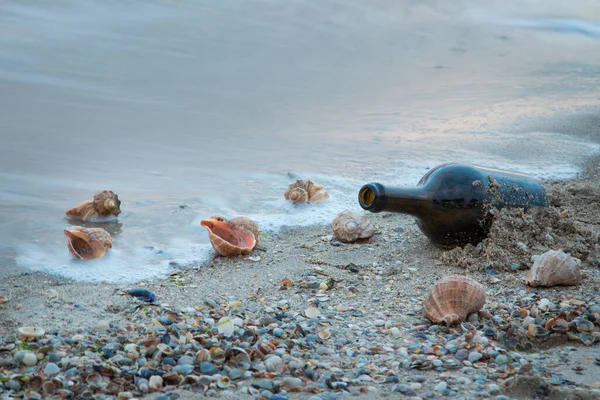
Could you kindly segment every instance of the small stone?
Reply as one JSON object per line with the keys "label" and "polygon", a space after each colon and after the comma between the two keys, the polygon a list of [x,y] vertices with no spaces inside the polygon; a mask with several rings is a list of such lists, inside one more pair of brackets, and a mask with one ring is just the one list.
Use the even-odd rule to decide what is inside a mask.
{"label": "small stone", "polygon": [[494,396],[501,395],[502,393],[499,386],[496,384],[489,384],[487,388],[489,394]]}
{"label": "small stone", "polygon": [[423,385],[422,384],[417,382],[412,382],[410,386],[412,390],[418,390],[422,389]]}
{"label": "small stone", "polygon": [[173,368],[173,371],[178,374],[183,375],[188,375],[192,373],[194,369],[194,366],[189,364],[185,364],[183,365],[178,365]]}
{"label": "small stone", "polygon": [[468,360],[472,363],[473,363],[481,359],[483,356],[482,354],[476,351],[473,351],[469,353]]}
{"label": "small stone", "polygon": [[50,353],[49,356],[49,362],[56,363],[60,362],[61,358],[59,354],[55,353]]}
{"label": "small stone", "polygon": [[31,367],[36,365],[38,360],[37,361],[37,357],[31,352],[25,352],[24,357],[23,355],[22,363],[26,366]]}
{"label": "small stone", "polygon": [[496,356],[495,360],[497,364],[507,364],[508,362],[508,358],[506,355],[500,354]]}
{"label": "small stone", "polygon": [[208,375],[214,375],[220,373],[220,370],[215,367],[212,363],[208,362],[202,362],[200,365],[200,370],[201,374]]}
{"label": "small stone", "polygon": [[277,368],[282,362],[282,361],[281,357],[277,356],[272,356],[265,361],[265,365],[267,369],[267,371],[272,372],[274,372]]}
{"label": "small stone", "polygon": [[299,378],[291,377],[287,377],[282,379],[281,384],[281,388],[289,392],[290,391],[295,391],[299,390],[302,385],[302,380]]}
{"label": "small stone", "polygon": [[440,382],[434,386],[434,390],[441,393],[447,390],[447,383],[443,381],[441,382]]}
{"label": "small stone", "polygon": [[390,333],[393,335],[399,335],[401,333],[399,329],[397,327],[393,327],[390,329]]}
{"label": "small stone", "polygon": [[55,363],[51,362],[49,362],[44,369],[44,374],[49,375],[57,375],[59,372],[60,374],[60,369]]}
{"label": "small stone", "polygon": [[282,336],[284,332],[283,329],[279,328],[275,328],[274,330],[273,328],[273,335],[277,337],[281,337]]}
{"label": "small stone", "polygon": [[163,387],[163,381],[162,377],[157,375],[152,375],[149,380],[149,384],[148,384],[150,389],[156,391],[160,391]]}
{"label": "small stone", "polygon": [[415,382],[421,383],[426,382],[426,377],[421,375],[416,375],[411,379]]}
{"label": "small stone", "polygon": [[385,321],[382,319],[376,319],[378,320],[374,320],[374,322],[373,322],[376,327],[380,327],[385,325]]}
{"label": "small stone", "polygon": [[469,356],[469,351],[466,349],[459,349],[455,354],[455,358],[461,361],[464,360],[466,360]]}
{"label": "small stone", "polygon": [[193,358],[189,356],[182,356],[178,361],[178,365],[193,365],[194,363],[194,358]]}

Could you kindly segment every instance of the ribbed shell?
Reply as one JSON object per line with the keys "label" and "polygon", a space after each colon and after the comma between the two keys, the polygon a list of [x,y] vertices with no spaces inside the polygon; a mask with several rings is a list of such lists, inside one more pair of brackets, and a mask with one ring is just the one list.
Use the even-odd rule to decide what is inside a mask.
{"label": "ribbed shell", "polygon": [[358,212],[351,210],[346,210],[339,213],[332,223],[332,230],[337,240],[344,242],[354,242],[360,239],[366,239],[371,237],[375,233],[376,229],[369,221],[366,216]]}
{"label": "ribbed shell", "polygon": [[72,255],[80,259],[89,260],[103,257],[106,251],[112,249],[112,239],[110,235],[106,230],[99,228],[87,228],[79,226],[72,226],[69,228],[64,230],[64,233],[68,240],[68,249]]}
{"label": "ribbed shell", "polygon": [[100,222],[108,217],[116,217],[121,213],[120,206],[121,202],[113,191],[105,190],[96,193],[94,196],[92,201],[88,201],[81,204],[66,211],[66,216],[84,221],[91,221]]}
{"label": "ribbed shell", "polygon": [[246,217],[240,217],[229,220],[219,216],[214,216],[201,221],[201,225],[207,228],[209,239],[213,247],[218,254],[225,257],[248,254],[253,250],[257,243],[258,236],[259,232],[258,227],[253,221]]}
{"label": "ribbed shell", "polygon": [[562,251],[550,250],[538,257],[527,274],[526,282],[529,286],[536,287],[548,287],[560,285],[576,285],[580,283],[582,278],[580,268],[581,261]]}
{"label": "ribbed shell", "polygon": [[323,202],[329,199],[329,195],[321,185],[309,179],[304,180],[298,180],[290,185],[284,195],[285,199],[293,202],[294,203],[307,203],[305,202],[316,203]]}
{"label": "ribbed shell", "polygon": [[466,320],[469,314],[476,312],[482,309],[485,303],[486,297],[484,289],[482,285],[470,278],[460,275],[452,275],[439,279],[433,286],[424,301],[423,307],[423,311],[426,317],[437,323],[445,322],[449,326],[462,321]]}

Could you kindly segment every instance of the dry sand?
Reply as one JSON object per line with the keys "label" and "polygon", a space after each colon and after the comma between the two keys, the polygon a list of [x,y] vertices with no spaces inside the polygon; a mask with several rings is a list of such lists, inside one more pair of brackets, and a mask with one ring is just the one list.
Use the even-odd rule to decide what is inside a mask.
{"label": "dry sand", "polygon": [[[19,326],[41,326],[49,333],[69,331],[73,333],[104,330],[108,325],[124,325],[132,321],[150,324],[158,309],[132,311],[137,300],[122,294],[125,289],[142,286],[155,294],[161,307],[186,310],[202,304],[207,297],[221,303],[240,300],[257,316],[266,315],[283,300],[287,300],[289,313],[302,313],[315,291],[295,286],[288,290],[280,291],[280,281],[286,277],[297,283],[308,272],[331,277],[337,282],[322,304],[341,305],[354,310],[351,320],[332,319],[330,331],[351,334],[348,324],[372,326],[374,320],[386,320],[386,326],[405,331],[422,324],[430,324],[420,313],[422,301],[429,288],[441,277],[454,273],[467,274],[484,285],[488,296],[486,309],[514,303],[524,297],[537,295],[557,302],[567,297],[600,304],[598,285],[600,281],[598,238],[600,219],[600,187],[597,182],[598,164],[591,161],[586,167],[586,177],[572,182],[546,182],[552,201],[551,209],[521,216],[518,211],[502,212],[488,240],[478,247],[446,252],[432,245],[420,232],[411,217],[390,213],[367,215],[379,230],[369,243],[343,244],[330,241],[331,228],[327,226],[288,229],[261,239],[261,249],[252,253],[261,260],[252,262],[247,256],[232,259],[216,258],[207,264],[176,269],[171,280],[144,282],[130,286],[79,283],[47,274],[34,273],[11,277],[0,281],[0,295],[7,295],[10,301],[0,306],[0,336],[13,335]],[[524,375],[505,387],[504,394],[516,398],[598,398],[590,389],[600,389],[600,351],[597,345],[588,346],[553,334],[550,338],[525,340],[528,344],[520,349],[525,359],[536,365],[550,365],[547,373]],[[532,255],[560,247],[582,258],[585,277],[581,285],[546,289],[526,287],[524,280]],[[409,382],[414,375],[424,375],[430,383],[438,380],[440,373],[433,371],[420,371],[400,368],[397,372],[400,383]],[[401,393],[390,393],[393,384],[378,385],[364,397],[402,397]],[[392,346],[407,346],[405,336],[386,335],[380,340]],[[351,371],[353,360],[339,357],[331,360],[332,365]],[[548,384],[553,375],[564,379],[561,385]],[[470,376],[459,370],[453,370],[443,376]],[[458,389],[458,397],[473,398],[477,396]],[[547,227],[552,227],[553,240],[545,240]],[[178,391],[182,398],[194,398],[193,394]],[[292,396],[307,398],[312,394],[300,393]],[[422,396],[433,384],[416,393]],[[510,267],[515,263],[520,267],[516,270]]]}

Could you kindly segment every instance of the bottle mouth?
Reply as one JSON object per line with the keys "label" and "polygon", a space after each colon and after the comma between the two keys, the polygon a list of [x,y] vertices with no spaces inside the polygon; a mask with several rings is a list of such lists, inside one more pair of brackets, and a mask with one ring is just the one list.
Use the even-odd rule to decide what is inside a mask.
{"label": "bottle mouth", "polygon": [[373,203],[375,198],[375,194],[372,188],[364,186],[360,191],[359,194],[359,202],[360,204],[363,208],[371,206]]}
{"label": "bottle mouth", "polygon": [[377,183],[370,183],[363,186],[360,190],[358,196],[359,203],[362,208],[368,211],[375,212],[381,211],[381,199],[383,192],[381,185]]}

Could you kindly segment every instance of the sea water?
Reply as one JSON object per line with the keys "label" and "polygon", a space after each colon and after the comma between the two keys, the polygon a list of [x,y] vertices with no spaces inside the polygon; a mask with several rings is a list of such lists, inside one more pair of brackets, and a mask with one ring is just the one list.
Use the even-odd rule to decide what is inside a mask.
{"label": "sea water", "polygon": [[[200,264],[214,255],[200,220],[213,215],[252,217],[266,235],[285,227],[329,224],[342,209],[359,209],[357,191],[364,183],[377,181],[387,185],[415,185],[428,169],[447,161],[466,162],[530,173],[541,179],[571,179],[581,172],[583,161],[599,152],[597,99],[600,65],[598,23],[600,7],[593,2],[508,1],[497,4],[484,1],[274,1],[270,0],[167,2],[155,0],[116,2],[62,0],[53,2],[4,0],[0,7],[0,276],[38,270],[82,281],[128,283],[164,277],[177,266]],[[119,194],[123,211],[116,222],[100,225],[112,233],[114,248],[101,259],[83,262],[70,256],[63,231],[72,224],[63,212],[107,188]],[[310,178],[324,185],[331,199],[323,204],[292,205],[282,197],[289,184],[300,178]]]}

